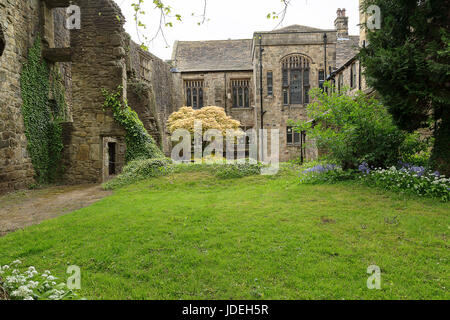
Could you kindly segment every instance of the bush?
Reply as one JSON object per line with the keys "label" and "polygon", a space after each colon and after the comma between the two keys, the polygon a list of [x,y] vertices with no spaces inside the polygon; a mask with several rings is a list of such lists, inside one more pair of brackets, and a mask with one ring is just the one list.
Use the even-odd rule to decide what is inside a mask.
{"label": "bush", "polygon": [[351,170],[344,171],[339,165],[333,164],[321,163],[313,162],[314,165],[312,166],[308,164],[304,167],[302,172],[300,174],[300,182],[304,184],[334,183],[342,181],[352,180],[355,179],[355,172]]}
{"label": "bush", "polygon": [[129,163],[123,168],[123,173],[118,176],[112,180],[108,182],[103,185],[104,189],[108,190],[112,190],[149,178],[156,177],[166,175],[172,171],[172,160],[168,158],[160,158],[158,159],[154,159],[136,160]]}
{"label": "bush", "polygon": [[418,136],[409,134],[398,129],[393,122],[392,117],[380,102],[360,92],[353,96],[347,95],[345,90],[341,93],[334,92],[334,88],[327,83],[329,94],[318,89],[310,90],[314,102],[307,106],[307,114],[309,119],[314,119],[314,121],[296,123],[296,131],[306,131],[307,135],[316,141],[318,148],[327,152],[327,159],[340,164],[343,169],[356,169],[361,162],[365,161],[376,167],[388,167],[395,164],[409,154],[413,154],[419,151],[420,143]]}
{"label": "bush", "polygon": [[215,166],[214,174],[218,177],[224,179],[241,178],[246,176],[257,175],[261,174],[262,164],[252,164],[247,162],[242,164],[238,163],[219,165]]}
{"label": "bush", "polygon": [[23,300],[75,300],[80,299],[77,294],[67,287],[66,283],[57,283],[57,278],[51,275],[51,272],[48,270],[41,274],[32,266],[24,271],[19,268],[21,261],[17,260],[10,265],[0,266],[0,294],[3,292],[4,297],[0,297],[0,299]]}
{"label": "bush", "polygon": [[239,121],[235,120],[228,116],[223,108],[214,106],[209,106],[195,111],[192,107],[183,107],[179,110],[171,114],[168,120],[168,126],[171,133],[179,129],[183,129],[188,130],[192,135],[194,132],[194,121],[201,121],[203,133],[210,129],[215,129],[220,130],[224,136],[227,130],[239,130],[241,124]]}
{"label": "bush", "polygon": [[446,203],[450,198],[450,180],[437,172],[432,172],[421,166],[414,166],[406,164],[401,164],[401,168],[399,169],[393,166],[389,169],[382,169],[380,168],[371,170],[365,163],[361,167],[363,174],[361,177],[361,181],[370,186],[375,186],[387,190],[403,193],[408,193],[416,195],[420,197],[426,197],[437,198]]}

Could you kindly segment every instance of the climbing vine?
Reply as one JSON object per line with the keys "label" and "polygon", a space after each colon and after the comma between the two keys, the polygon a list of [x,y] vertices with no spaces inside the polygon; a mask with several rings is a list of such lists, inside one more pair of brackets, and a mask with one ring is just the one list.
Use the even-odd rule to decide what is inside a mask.
{"label": "climbing vine", "polygon": [[153,138],[149,135],[140,119],[135,111],[131,109],[126,100],[122,99],[121,92],[122,88],[120,86],[117,92],[110,93],[107,89],[102,89],[102,92],[105,98],[104,109],[111,108],[113,112],[114,118],[126,131],[126,136],[125,138],[127,147],[126,156],[126,162],[128,162],[139,159],[163,158],[164,155],[155,142]]}
{"label": "climbing vine", "polygon": [[[41,55],[42,50],[40,37],[38,37],[30,50],[22,71],[20,80],[21,86],[21,92],[23,103],[22,108],[22,112],[25,128],[25,134],[28,142],[27,149],[30,155],[35,172],[35,178],[37,183],[50,183],[55,181],[57,175],[63,147],[62,140],[62,131],[60,123],[64,118],[66,107],[64,96],[64,89],[59,81],[60,76],[53,76],[52,82],[50,79],[51,74],[56,75],[57,71],[49,67]],[[51,91],[54,99],[50,101],[49,94]]]}

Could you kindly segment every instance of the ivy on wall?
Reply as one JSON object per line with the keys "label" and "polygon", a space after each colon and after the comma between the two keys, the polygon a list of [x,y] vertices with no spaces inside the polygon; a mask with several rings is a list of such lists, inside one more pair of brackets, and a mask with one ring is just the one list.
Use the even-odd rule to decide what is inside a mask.
{"label": "ivy on wall", "polygon": [[[23,103],[22,108],[22,112],[25,128],[25,134],[28,142],[27,149],[30,155],[35,172],[35,176],[36,182],[42,184],[54,182],[56,180],[63,147],[62,140],[62,129],[60,123],[64,120],[66,111],[66,105],[64,95],[64,87],[61,85],[59,73],[55,66],[52,70],[42,57],[41,39],[38,36],[33,46],[29,51],[28,57],[23,67],[20,80],[21,86],[21,92]],[[51,101],[48,94],[52,92],[53,98]],[[50,82],[51,74],[53,79]]]}
{"label": "ivy on wall", "polygon": [[120,92],[123,87],[119,87],[117,92],[110,93],[108,90],[103,89],[102,92],[105,98],[104,108],[112,108],[114,119],[126,130],[126,137],[125,137],[127,148],[125,161],[128,162],[139,159],[163,158],[164,155],[155,142],[153,138],[149,135],[140,119],[135,111],[131,109],[126,100],[123,100]]}

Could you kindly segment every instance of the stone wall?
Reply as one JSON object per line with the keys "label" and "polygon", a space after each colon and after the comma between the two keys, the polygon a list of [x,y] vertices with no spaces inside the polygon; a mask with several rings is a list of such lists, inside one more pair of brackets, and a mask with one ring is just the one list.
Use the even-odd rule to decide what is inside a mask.
{"label": "stone wall", "polygon": [[128,82],[129,82],[128,99],[131,107],[136,110],[140,118],[147,130],[166,154],[169,155],[171,150],[170,134],[166,125],[169,116],[183,105],[183,100],[181,86],[182,81],[179,74],[172,72],[172,67],[167,63],[150,53],[141,49],[135,42],[129,41],[128,50],[127,66]]}
{"label": "stone wall", "polygon": [[65,181],[69,183],[94,183],[103,181],[107,178],[105,164],[109,163],[103,156],[108,154],[104,149],[105,141],[115,140],[118,145],[117,159],[114,160],[119,172],[124,163],[125,146],[124,141],[125,132],[114,120],[111,110],[103,110],[104,97],[101,90],[115,91],[122,85],[121,92],[126,99],[127,93],[125,54],[126,36],[123,27],[124,19],[118,6],[110,0],[99,0],[95,1],[83,0],[73,1],[80,7],[82,13],[81,30],[71,30],[71,40],[70,44],[73,51],[72,62],[73,122],[69,141],[66,141],[67,156],[66,163]]}

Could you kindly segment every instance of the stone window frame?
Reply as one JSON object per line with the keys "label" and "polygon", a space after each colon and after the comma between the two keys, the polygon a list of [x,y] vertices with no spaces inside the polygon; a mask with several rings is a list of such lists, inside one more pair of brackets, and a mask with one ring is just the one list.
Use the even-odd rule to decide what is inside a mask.
{"label": "stone window frame", "polygon": [[250,82],[250,78],[242,78],[238,79],[230,79],[230,83],[232,99],[232,108],[235,109],[250,108],[251,98]]}
{"label": "stone window frame", "polygon": [[351,89],[355,89],[357,85],[357,78],[356,63],[353,63],[350,68],[350,85]]}
{"label": "stone window frame", "polygon": [[344,85],[344,79],[343,74],[342,72],[338,74],[338,81],[337,79],[338,84],[337,85],[338,89],[338,93],[341,93],[343,89]]}
{"label": "stone window frame", "polygon": [[325,77],[325,70],[323,69],[319,69],[318,74],[318,87],[322,90],[324,89]]}
{"label": "stone window frame", "polygon": [[267,71],[266,75],[267,79],[267,95],[269,96],[273,96],[274,92],[273,79],[273,71]]}
{"label": "stone window frame", "polygon": [[[312,60],[309,56],[301,53],[292,53],[285,56],[280,60],[282,76],[282,103],[284,106],[297,105],[305,105],[310,103],[309,91],[311,87],[311,82],[310,80]],[[293,73],[300,74],[300,101],[293,101],[296,103],[292,103],[292,92],[293,94],[292,85],[293,81],[292,77]]]}
{"label": "stone window frame", "polygon": [[151,64],[152,60],[143,54],[141,52],[139,55],[140,68],[139,73],[140,71],[140,77],[145,80],[147,81],[151,81],[151,74],[152,76],[151,69]]}
{"label": "stone window frame", "polygon": [[199,79],[195,80],[185,80],[184,83],[185,99],[187,107],[192,107],[195,111],[204,107],[205,96],[204,83],[204,79]]}
{"label": "stone window frame", "polygon": [[[302,144],[302,140],[301,142],[302,137],[302,133],[296,132],[292,126],[287,126],[286,129],[286,144],[289,146],[301,146]],[[296,137],[298,138],[297,140],[296,142]],[[291,137],[290,139],[288,138]]]}

